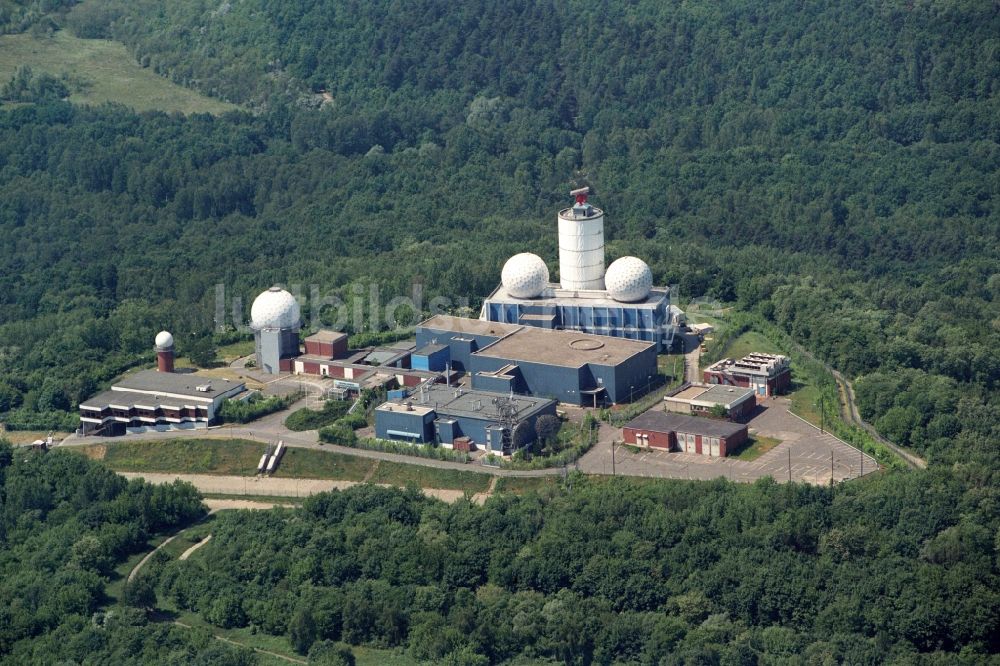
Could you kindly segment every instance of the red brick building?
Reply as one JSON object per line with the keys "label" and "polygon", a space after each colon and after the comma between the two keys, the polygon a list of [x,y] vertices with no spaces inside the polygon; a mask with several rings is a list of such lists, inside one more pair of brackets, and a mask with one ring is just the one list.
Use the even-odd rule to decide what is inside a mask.
{"label": "red brick building", "polygon": [[680,451],[715,457],[724,457],[748,440],[748,429],[746,425],[716,419],[689,416],[661,411],[648,411],[626,424],[623,430],[625,443],[640,447],[674,451]]}
{"label": "red brick building", "polygon": [[[348,337],[345,333],[326,330],[322,330],[305,338],[305,354],[320,357],[326,359],[336,359],[346,357],[348,350]],[[319,374],[318,371],[310,374]]]}

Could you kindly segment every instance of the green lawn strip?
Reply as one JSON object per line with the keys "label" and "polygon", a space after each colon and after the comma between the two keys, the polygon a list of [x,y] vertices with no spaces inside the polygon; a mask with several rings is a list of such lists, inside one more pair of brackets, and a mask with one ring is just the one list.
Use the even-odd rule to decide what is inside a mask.
{"label": "green lawn strip", "polygon": [[115,471],[235,475],[252,476],[265,449],[264,444],[247,440],[186,438],[155,441],[143,441],[109,442],[103,462]]}
{"label": "green lawn strip", "polygon": [[437,468],[386,461],[382,461],[370,480],[373,483],[379,483],[400,486],[411,484],[424,488],[447,489],[466,491],[474,493],[485,492],[490,484],[492,478],[489,474]]}
{"label": "green lawn strip", "polygon": [[787,352],[782,350],[768,338],[756,331],[748,331],[737,338],[731,343],[726,351],[726,356],[730,358],[739,359],[753,352],[769,353],[776,354],[787,354]]}
{"label": "green lawn strip", "polygon": [[239,358],[247,356],[254,353],[255,348],[253,340],[241,341],[221,346],[217,350],[217,356],[224,361],[228,363],[233,361]]}
{"label": "green lawn strip", "polygon": [[494,492],[503,493],[522,494],[539,491],[550,488],[558,488],[560,483],[561,477],[550,475],[539,477],[499,477]]}
{"label": "green lawn strip", "polygon": [[809,422],[818,427],[821,425],[821,417],[818,403],[820,399],[820,388],[813,384],[803,384],[792,393],[790,394],[791,402],[790,408],[792,412]]}
{"label": "green lawn strip", "polygon": [[[262,443],[239,439],[213,439],[186,438],[157,441],[129,442],[111,442],[98,446],[107,446],[103,462],[112,470],[129,472],[149,472],[253,476],[266,447]],[[362,481],[373,464],[373,460],[328,451],[288,447],[274,476],[285,478],[300,478]]]}
{"label": "green lawn strip", "polygon": [[290,447],[282,458],[275,476],[286,478],[306,478],[362,481],[375,463],[372,459],[319,450]]}
{"label": "green lawn strip", "polygon": [[175,84],[136,63],[123,44],[107,40],[80,39],[61,29],[50,37],[36,38],[27,33],[0,36],[0,83],[11,79],[19,66],[28,65],[37,73],[44,72],[57,77],[67,74],[71,102],[96,105],[108,102],[117,102],[141,111],[153,110],[188,113],[222,113],[240,108],[234,105],[202,95],[194,91]]}
{"label": "green lawn strip", "polygon": [[729,456],[744,461],[752,461],[776,447],[782,442],[778,439],[757,435],[748,439],[745,445],[730,453]]}

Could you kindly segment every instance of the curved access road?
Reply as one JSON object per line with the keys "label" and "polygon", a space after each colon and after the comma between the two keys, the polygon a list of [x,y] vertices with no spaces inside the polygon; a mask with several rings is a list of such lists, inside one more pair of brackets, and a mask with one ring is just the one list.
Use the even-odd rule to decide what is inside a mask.
{"label": "curved access road", "polygon": [[872,425],[863,420],[857,408],[853,386],[839,371],[830,369],[838,385],[838,389],[843,397],[843,404],[842,415],[849,423],[863,429],[879,443],[890,449],[910,467],[914,469],[924,469],[928,466],[926,461],[907,450],[882,437]]}

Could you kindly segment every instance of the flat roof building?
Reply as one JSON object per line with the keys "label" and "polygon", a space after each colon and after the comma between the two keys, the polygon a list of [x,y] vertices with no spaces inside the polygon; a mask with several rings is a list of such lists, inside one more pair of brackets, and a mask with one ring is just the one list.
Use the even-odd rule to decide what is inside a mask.
{"label": "flat roof building", "polygon": [[635,446],[690,453],[715,457],[725,457],[748,440],[748,426],[722,420],[651,410],[640,415],[625,425],[623,429],[624,442]]}
{"label": "flat roof building", "polygon": [[79,405],[82,434],[118,435],[145,431],[151,429],[160,430],[180,428],[204,428],[215,420],[217,412],[223,401],[245,391],[245,383],[190,373],[169,373],[152,370],[143,370],[125,376],[108,390],[89,398]]}
{"label": "flat roof building", "polygon": [[722,408],[727,418],[734,421],[744,421],[751,416],[756,407],[756,400],[753,390],[739,387],[718,385],[687,384],[663,397],[666,411],[684,414],[711,414],[713,409]]}
{"label": "flat roof building", "polygon": [[754,352],[738,360],[722,359],[706,369],[703,378],[705,383],[735,386],[749,388],[758,396],[771,396],[785,392],[791,384],[790,360],[787,356]]}
{"label": "flat roof building", "polygon": [[533,327],[439,315],[422,322],[416,329],[417,345],[438,344],[449,346],[452,367],[471,375],[472,388],[503,393],[513,393],[546,397],[573,404],[592,405],[630,401],[648,390],[657,372],[655,343],[560,330],[546,330]]}
{"label": "flat roof building", "polygon": [[439,384],[424,384],[407,396],[395,398],[380,405],[375,411],[375,428],[377,438],[420,443],[435,442],[446,448],[452,448],[458,438],[466,438],[494,453],[506,455],[531,443],[536,438],[534,424],[536,419],[543,414],[555,415],[555,401],[531,396],[513,396],[492,392],[450,387]]}

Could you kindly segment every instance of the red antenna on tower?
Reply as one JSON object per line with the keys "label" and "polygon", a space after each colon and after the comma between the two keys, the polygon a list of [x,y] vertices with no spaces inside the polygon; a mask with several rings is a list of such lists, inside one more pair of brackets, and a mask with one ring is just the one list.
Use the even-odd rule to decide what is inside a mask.
{"label": "red antenna on tower", "polygon": [[587,201],[588,195],[590,192],[590,186],[586,186],[581,188],[570,191],[571,196],[575,196],[576,204],[581,207]]}

